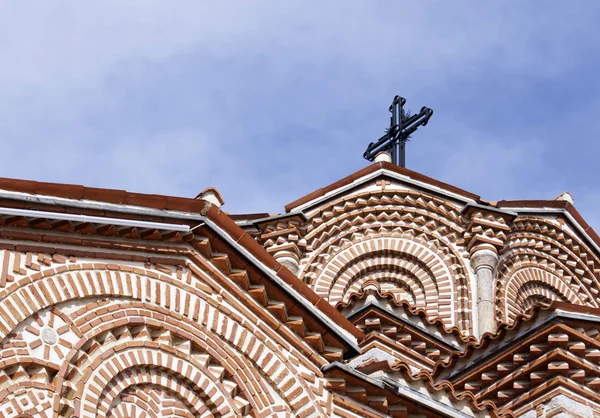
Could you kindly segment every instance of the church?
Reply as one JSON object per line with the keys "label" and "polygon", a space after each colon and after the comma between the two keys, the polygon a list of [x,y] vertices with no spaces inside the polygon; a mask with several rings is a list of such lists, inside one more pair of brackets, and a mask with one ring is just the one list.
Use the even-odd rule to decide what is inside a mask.
{"label": "church", "polygon": [[223,211],[224,200],[216,189],[208,187],[194,199],[0,178],[0,417],[109,417],[113,418],[212,417],[457,417],[600,417],[600,238],[576,211],[571,194],[565,193],[553,200],[493,201],[394,164],[391,154],[379,151],[365,168],[286,205],[284,213],[232,214]]}

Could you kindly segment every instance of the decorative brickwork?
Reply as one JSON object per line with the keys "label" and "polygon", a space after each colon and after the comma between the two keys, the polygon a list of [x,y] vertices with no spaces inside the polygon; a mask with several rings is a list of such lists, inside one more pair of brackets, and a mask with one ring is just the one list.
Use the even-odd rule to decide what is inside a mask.
{"label": "decorative brickwork", "polygon": [[[600,347],[598,325],[600,310],[588,311],[586,315],[578,317],[578,309],[569,303],[555,304],[553,309],[536,312],[533,317],[520,317],[512,327],[504,328],[499,334],[479,345],[470,347],[463,353],[455,355],[450,367],[440,371],[440,378],[448,379],[455,391],[472,394],[478,401],[491,401],[503,412],[519,416],[535,410],[561,394],[566,394],[568,398],[600,412]],[[470,365],[468,372],[462,368],[468,361]],[[535,334],[526,331],[537,328]],[[494,352],[495,356],[488,356],[489,352]]]}
{"label": "decorative brickwork", "polygon": [[517,315],[524,312],[533,305],[535,301],[566,301],[577,304],[598,307],[600,287],[600,259],[589,247],[558,222],[538,218],[524,217],[514,221],[504,249],[498,269],[498,280],[496,288],[496,313],[500,321],[512,322]]}
{"label": "decorative brickwork", "polygon": [[276,221],[259,224],[261,228],[261,234],[259,238],[267,251],[277,260],[281,260],[292,273],[297,274],[299,267],[299,261],[302,256],[302,251],[298,244],[304,230],[300,227],[304,220],[298,216],[290,216]]}
{"label": "decorative brickwork", "polygon": [[381,292],[393,295],[398,304],[403,299],[418,308],[422,308],[432,317],[438,317],[451,325],[455,323],[455,306],[454,296],[456,292],[455,284],[447,267],[439,256],[428,248],[414,241],[391,237],[381,237],[360,241],[336,254],[324,267],[322,272],[313,284],[316,293],[329,301],[332,305],[347,304],[353,296],[357,296],[372,280]]}
{"label": "decorative brickwork", "polygon": [[[156,270],[123,264],[81,263],[71,256],[37,256],[44,267],[35,264],[31,270],[19,261],[34,258],[22,253],[5,251],[3,260],[13,274],[9,286],[0,292],[0,328],[5,336],[1,346],[0,375],[4,376],[5,394],[0,402],[7,411],[33,411],[26,405],[46,406],[47,415],[53,410],[61,416],[95,416],[99,413],[114,416],[130,413],[140,404],[138,393],[146,393],[151,388],[155,405],[170,405],[195,416],[207,413],[218,416],[234,416],[265,413],[274,403],[282,405],[282,411],[319,410],[322,390],[299,378],[302,373],[309,373],[315,383],[319,372],[297,352],[291,361],[284,353],[294,350],[278,334],[266,332],[269,328],[264,326],[234,299],[217,295],[192,269],[202,272],[191,263],[185,268]],[[23,387],[23,381],[35,383],[39,402],[34,402],[32,392],[22,394],[14,389]]]}
{"label": "decorative brickwork", "polygon": [[466,331],[470,327],[469,274],[465,262],[468,258],[462,237],[464,233],[458,208],[433,196],[388,185],[384,190],[360,193],[335,200],[311,213],[304,238],[301,242],[306,248],[306,254],[301,263],[300,277],[333,305],[345,302],[360,291],[362,281],[377,277],[380,284],[386,281],[379,280],[386,276],[387,285],[381,285],[382,290],[403,294],[408,301],[425,308],[432,317],[440,317],[448,327],[457,326]]}
{"label": "decorative brickwork", "polygon": [[210,188],[193,200],[72,186],[0,179],[0,417],[90,417],[397,417],[553,417],[568,413],[591,418],[600,414],[600,239],[574,210],[571,198],[552,201],[487,202],[478,196],[382,161],[287,205],[285,214],[228,215],[220,209],[224,202],[217,190]]}

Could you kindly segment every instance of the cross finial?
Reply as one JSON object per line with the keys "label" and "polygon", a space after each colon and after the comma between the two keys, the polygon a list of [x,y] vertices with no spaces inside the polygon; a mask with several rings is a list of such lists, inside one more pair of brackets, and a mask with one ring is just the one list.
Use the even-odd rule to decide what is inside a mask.
{"label": "cross finial", "polygon": [[410,139],[410,135],[416,131],[420,125],[425,127],[434,111],[426,107],[422,107],[419,113],[411,116],[409,111],[404,110],[405,99],[399,96],[395,96],[391,106],[388,108],[391,113],[390,122],[390,126],[386,129],[386,133],[376,143],[371,142],[362,157],[372,162],[379,152],[384,151],[390,152],[394,164],[405,167],[405,144]]}

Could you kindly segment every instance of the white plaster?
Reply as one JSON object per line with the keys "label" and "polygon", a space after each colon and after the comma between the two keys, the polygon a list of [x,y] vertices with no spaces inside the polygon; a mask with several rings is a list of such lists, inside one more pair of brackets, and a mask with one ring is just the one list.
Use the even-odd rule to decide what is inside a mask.
{"label": "white plaster", "polygon": [[289,270],[295,275],[297,276],[299,271],[299,264],[297,260],[291,257],[276,257],[276,260],[285,267]]}
{"label": "white plaster", "polygon": [[566,201],[570,203],[572,205],[574,205],[574,198],[570,192],[566,191],[555,198],[555,200],[562,201]]}
{"label": "white plaster", "polygon": [[517,418],[535,418],[537,417],[537,413],[536,413],[535,409],[533,409],[520,416]]}

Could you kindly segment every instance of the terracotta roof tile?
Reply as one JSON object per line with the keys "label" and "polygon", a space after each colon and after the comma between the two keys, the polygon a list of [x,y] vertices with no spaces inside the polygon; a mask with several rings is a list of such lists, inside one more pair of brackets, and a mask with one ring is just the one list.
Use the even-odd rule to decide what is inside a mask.
{"label": "terracotta roof tile", "polygon": [[220,203],[222,205],[225,203],[220,192],[215,188],[213,187],[207,187],[196,196],[196,199],[200,199],[205,193],[214,193],[217,199]]}
{"label": "terracotta roof tile", "polygon": [[85,187],[80,185],[64,184],[40,182],[2,178],[0,178],[0,190],[56,197],[68,199],[81,200],[92,200],[117,204],[125,204],[160,209],[175,210],[189,212],[199,212],[204,208],[205,202],[194,199],[162,195],[128,192],[129,191]]}
{"label": "terracotta roof tile", "polygon": [[493,402],[485,400],[483,401],[478,401],[473,394],[467,391],[457,391],[452,383],[448,381],[435,381],[432,374],[425,371],[423,371],[413,374],[409,366],[401,362],[397,362],[391,366],[392,370],[398,371],[408,380],[421,380],[430,388],[435,391],[445,391],[452,400],[463,400],[467,401],[470,407],[476,410],[482,411],[487,409],[491,413],[492,417],[514,417],[513,413],[509,411],[505,413],[499,411],[497,407]]}
{"label": "terracotta roof tile", "polygon": [[[396,306],[403,308],[408,314],[421,318],[424,322],[437,328],[443,333],[452,335],[464,343],[472,343],[476,342],[476,338],[471,336],[467,337],[463,335],[459,328],[455,327],[447,328],[440,318],[429,318],[425,309],[412,306],[409,302],[405,300],[395,301],[392,293],[382,292],[377,291],[377,296],[382,299],[387,299]],[[355,300],[361,299],[365,293],[364,289],[355,295],[352,295],[347,303],[339,302],[336,309],[342,309],[354,304]]]}

